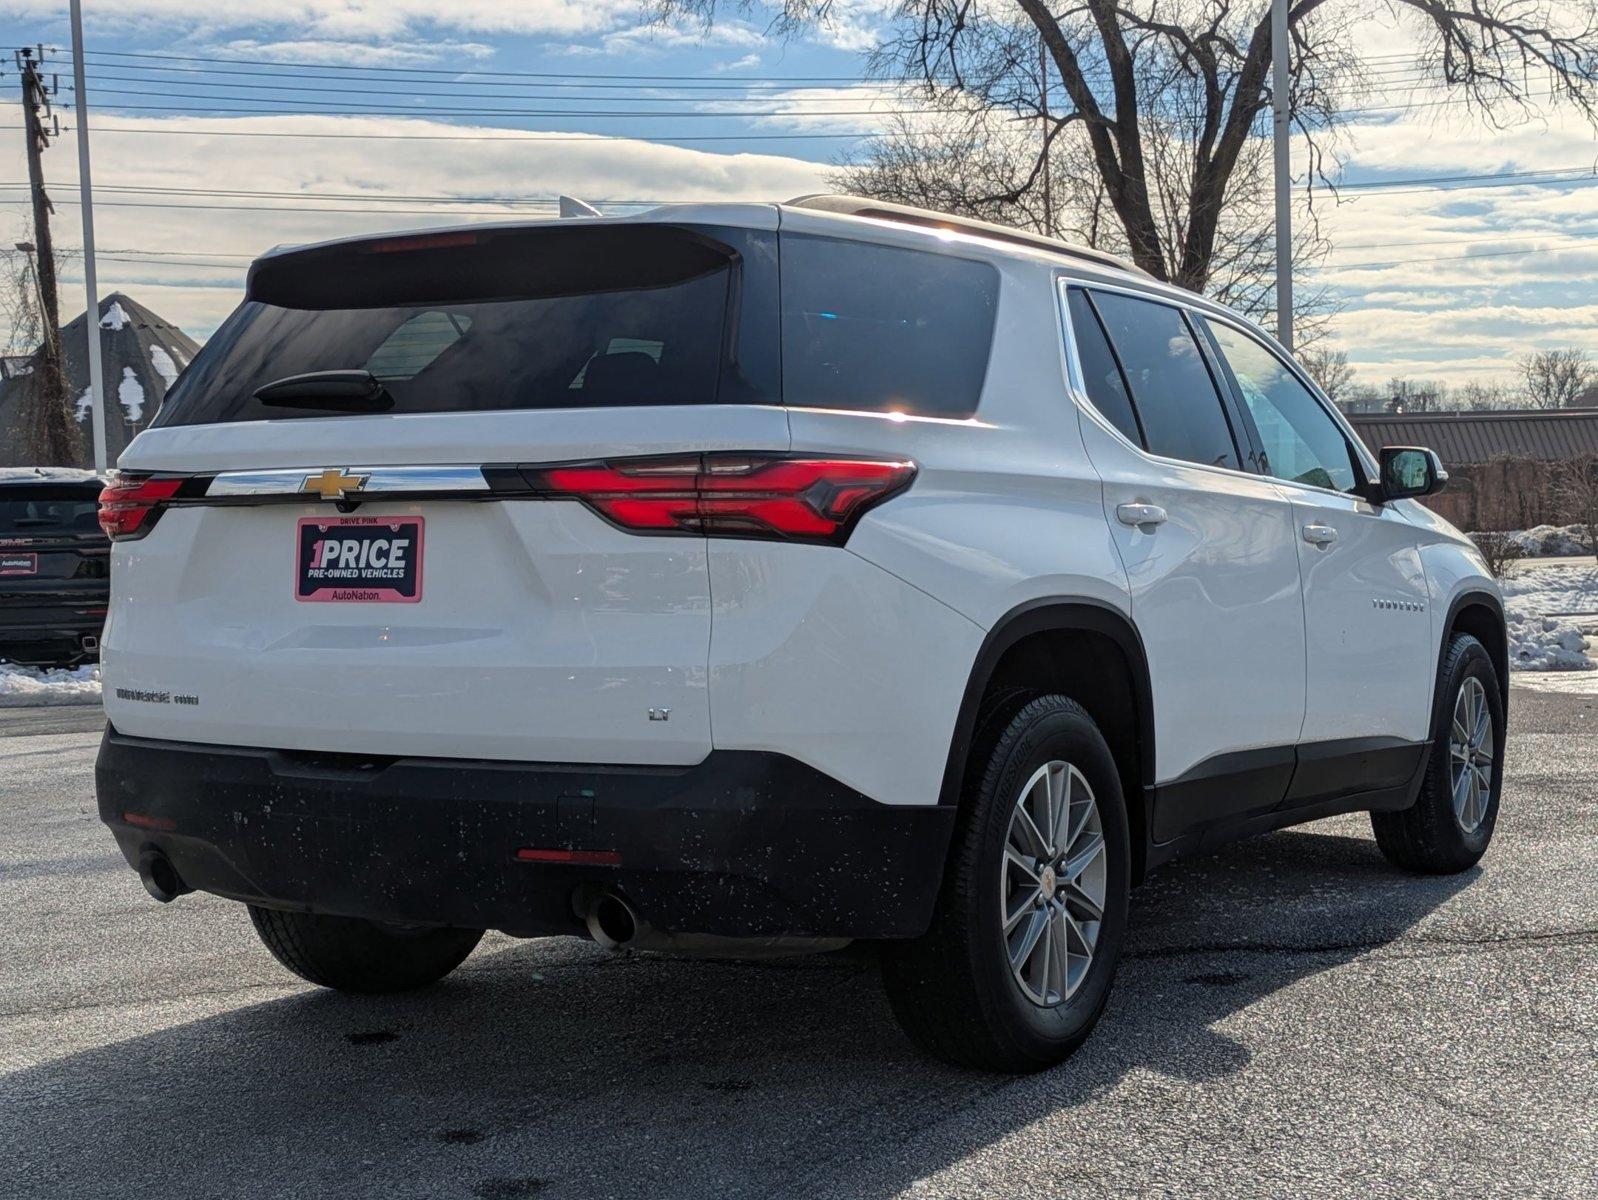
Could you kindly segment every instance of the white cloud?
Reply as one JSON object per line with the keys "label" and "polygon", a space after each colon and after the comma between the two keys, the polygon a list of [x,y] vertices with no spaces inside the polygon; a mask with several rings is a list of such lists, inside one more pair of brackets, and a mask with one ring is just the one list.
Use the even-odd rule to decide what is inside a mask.
{"label": "white cloud", "polygon": [[481,42],[452,41],[388,42],[381,44],[333,40],[258,40],[245,38],[232,40],[212,48],[226,55],[287,62],[305,62],[357,66],[408,66],[464,57],[480,61],[493,55],[493,47]]}
{"label": "white cloud", "polygon": [[[256,31],[275,27],[296,29],[298,36],[317,40],[423,40],[426,33],[442,31],[568,37],[597,35],[638,20],[639,0],[453,0],[447,5],[431,0],[252,0],[247,4],[217,3],[213,0],[141,0],[136,4],[115,7],[91,6],[86,18],[91,34],[114,29],[160,30],[169,37],[174,28],[191,38],[220,36],[229,31]],[[2,0],[0,16],[22,20],[59,20],[61,5],[55,0]]]}

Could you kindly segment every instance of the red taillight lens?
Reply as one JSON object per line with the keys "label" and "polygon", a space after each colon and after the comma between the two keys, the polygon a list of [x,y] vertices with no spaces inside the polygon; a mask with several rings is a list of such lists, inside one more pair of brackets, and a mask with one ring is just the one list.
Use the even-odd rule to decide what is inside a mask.
{"label": "red taillight lens", "polygon": [[912,462],[710,455],[688,459],[627,461],[551,468],[528,472],[531,482],[549,495],[576,498],[621,527],[634,531],[842,542],[861,513],[907,486],[917,470]]}
{"label": "red taillight lens", "polygon": [[183,481],[179,478],[116,477],[103,489],[99,499],[98,520],[106,535],[113,541],[131,540],[144,536],[153,525],[163,503],[176,493]]}

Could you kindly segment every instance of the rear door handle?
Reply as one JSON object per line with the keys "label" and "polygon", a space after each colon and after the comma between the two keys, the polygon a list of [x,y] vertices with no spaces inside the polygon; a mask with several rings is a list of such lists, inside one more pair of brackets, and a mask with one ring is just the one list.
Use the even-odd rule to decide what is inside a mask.
{"label": "rear door handle", "polygon": [[1338,532],[1334,527],[1313,523],[1303,525],[1302,532],[1303,538],[1307,543],[1318,546],[1329,546],[1338,540]]}
{"label": "rear door handle", "polygon": [[1158,505],[1143,503],[1124,503],[1117,506],[1116,511],[1117,519],[1125,525],[1142,528],[1158,526],[1168,519],[1167,511]]}

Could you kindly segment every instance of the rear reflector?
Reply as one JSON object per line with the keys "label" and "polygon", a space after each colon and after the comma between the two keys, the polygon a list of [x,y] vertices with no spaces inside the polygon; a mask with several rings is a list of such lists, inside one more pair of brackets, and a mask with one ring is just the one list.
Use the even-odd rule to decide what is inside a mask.
{"label": "rear reflector", "polygon": [[176,827],[175,821],[169,818],[131,811],[125,811],[122,815],[123,821],[127,824],[140,828],[156,831],[173,831]]}
{"label": "rear reflector", "polygon": [[592,865],[619,865],[622,857],[618,851],[541,848],[520,848],[515,853],[516,860],[523,862]]}
{"label": "rear reflector", "polygon": [[117,476],[102,491],[99,498],[98,520],[107,537],[114,541],[132,540],[144,536],[154,524],[164,502],[172,497],[183,483],[182,478],[160,478]]}
{"label": "rear reflector", "polygon": [[917,471],[912,462],[717,454],[673,459],[627,460],[528,470],[528,482],[549,496],[576,498],[618,526],[636,532],[790,539],[841,544],[863,512],[908,486]]}

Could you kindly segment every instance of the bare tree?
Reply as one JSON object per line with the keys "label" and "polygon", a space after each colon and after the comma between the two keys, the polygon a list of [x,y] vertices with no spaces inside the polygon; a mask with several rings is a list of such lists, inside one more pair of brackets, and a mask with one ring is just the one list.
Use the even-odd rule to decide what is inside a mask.
{"label": "bare tree", "polygon": [[0,354],[10,357],[33,354],[42,341],[43,329],[30,254],[17,248],[0,251],[0,330]]}
{"label": "bare tree", "polygon": [[1387,387],[1389,410],[1395,412],[1423,413],[1437,411],[1446,407],[1447,387],[1438,381],[1408,379],[1395,377],[1389,380]]}
{"label": "bare tree", "polygon": [[1509,533],[1501,531],[1481,531],[1469,535],[1481,554],[1492,577],[1501,580],[1507,578],[1518,561],[1524,557],[1524,548]]}
{"label": "bare tree", "polygon": [[1336,404],[1342,404],[1353,396],[1355,371],[1348,362],[1347,351],[1326,349],[1313,347],[1298,350],[1297,357],[1300,363],[1309,373],[1329,399]]}
{"label": "bare tree", "polygon": [[1598,385],[1598,369],[1583,351],[1575,349],[1549,349],[1525,355],[1518,362],[1527,402],[1532,406],[1543,409],[1558,409],[1568,407],[1589,388]]}
{"label": "bare tree", "polygon": [[[872,60],[879,74],[906,82],[933,106],[951,92],[966,104],[1031,119],[1047,126],[1022,181],[1027,192],[1038,186],[1042,163],[1063,128],[1079,126],[1132,260],[1155,277],[1201,292],[1210,290],[1224,218],[1270,105],[1271,7],[1267,0],[1089,0],[1057,9],[1040,0],[899,0],[892,29]],[[1598,120],[1598,5],[1592,0],[1474,0],[1463,6],[1431,0],[1388,0],[1387,8],[1408,18],[1419,36],[1413,78],[1452,90],[1472,109],[1498,122],[1529,112],[1540,99],[1572,106],[1590,120]],[[1353,49],[1352,25],[1370,12],[1346,0],[1291,0],[1287,18],[1293,43],[1291,113],[1310,148],[1307,176],[1326,181],[1336,132],[1349,116],[1345,102],[1376,90],[1376,83]],[[833,0],[650,0],[657,15],[711,18],[726,8],[772,12],[781,31],[828,19]],[[1161,170],[1161,129],[1181,131],[1183,169]],[[1038,59],[1040,39],[1055,79],[1055,103],[1045,116]]]}
{"label": "bare tree", "polygon": [[1452,398],[1457,408],[1474,411],[1487,411],[1512,407],[1516,400],[1514,391],[1505,384],[1470,379],[1453,390]]}
{"label": "bare tree", "polygon": [[[1047,204],[1036,177],[1039,171],[1037,123],[1019,124],[1010,113],[963,104],[959,94],[949,90],[938,97],[942,107],[927,115],[895,115],[864,153],[845,160],[829,182],[841,190],[1032,229],[1127,257],[1131,250],[1082,128],[1067,126],[1054,134],[1047,161],[1050,183]],[[1219,224],[1208,290],[1209,295],[1252,317],[1268,322],[1274,319],[1275,252],[1273,226],[1273,196],[1268,143],[1255,138],[1233,184],[1233,195]],[[1192,168],[1183,131],[1163,124],[1148,131],[1151,177],[1161,182],[1157,192],[1166,255],[1179,253],[1182,187]],[[1295,325],[1301,347],[1318,341],[1334,308],[1329,289],[1309,285],[1295,290]],[[1330,248],[1314,220],[1305,219],[1294,228],[1294,259],[1304,267],[1323,261]]]}
{"label": "bare tree", "polygon": [[1571,516],[1584,527],[1588,548],[1598,558],[1598,455],[1588,454],[1568,461],[1562,465],[1555,487],[1556,496],[1567,515]]}

